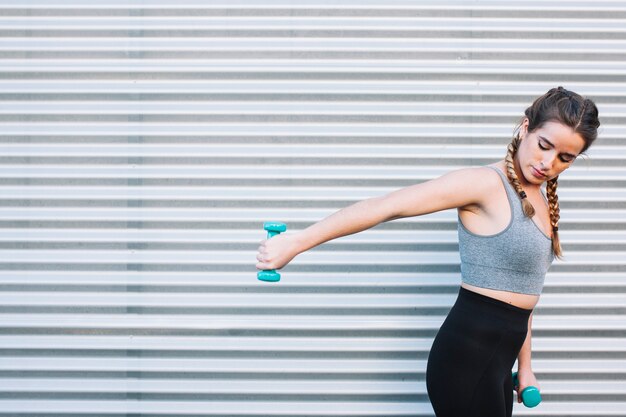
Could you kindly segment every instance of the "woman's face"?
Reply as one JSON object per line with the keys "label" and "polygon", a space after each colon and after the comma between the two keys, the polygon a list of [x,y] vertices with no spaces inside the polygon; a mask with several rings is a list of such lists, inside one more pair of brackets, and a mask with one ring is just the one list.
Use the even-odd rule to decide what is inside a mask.
{"label": "woman's face", "polygon": [[584,147],[585,143],[581,135],[574,132],[571,128],[556,121],[549,121],[533,132],[527,134],[528,119],[524,119],[520,132],[522,139],[516,154],[518,167],[527,183],[538,185],[555,177],[571,166],[574,161]]}

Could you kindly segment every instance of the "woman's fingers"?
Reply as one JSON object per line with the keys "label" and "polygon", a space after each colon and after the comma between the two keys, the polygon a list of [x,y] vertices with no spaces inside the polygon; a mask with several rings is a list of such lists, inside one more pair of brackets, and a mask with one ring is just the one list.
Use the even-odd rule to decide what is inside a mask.
{"label": "woman's fingers", "polygon": [[285,235],[281,234],[269,239],[262,241],[258,249],[257,256],[258,263],[257,264],[257,269],[270,270],[279,269],[283,267],[297,255],[294,245],[294,236],[286,234]]}
{"label": "woman's fingers", "polygon": [[261,241],[261,246],[259,246],[256,258],[259,262],[256,264],[256,268],[262,270],[268,270],[270,269],[267,263],[267,253],[266,248],[264,244],[265,240]]}

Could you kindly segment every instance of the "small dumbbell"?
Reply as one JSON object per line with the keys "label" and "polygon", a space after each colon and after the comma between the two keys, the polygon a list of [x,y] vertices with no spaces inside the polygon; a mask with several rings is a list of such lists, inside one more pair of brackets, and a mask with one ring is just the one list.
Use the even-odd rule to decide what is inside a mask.
{"label": "small dumbbell", "polygon": [[[268,231],[267,239],[269,239],[276,235],[280,234],[281,232],[285,232],[287,228],[286,224],[278,222],[264,222],[264,229]],[[276,282],[280,280],[280,274],[274,270],[263,270],[256,273],[259,280],[270,282]]]}
{"label": "small dumbbell", "polygon": [[[523,404],[527,407],[531,408],[536,406],[542,401],[541,397],[540,392],[537,387],[531,386],[527,386],[520,394]],[[514,388],[516,388],[520,385],[517,377],[517,371],[512,374]]]}

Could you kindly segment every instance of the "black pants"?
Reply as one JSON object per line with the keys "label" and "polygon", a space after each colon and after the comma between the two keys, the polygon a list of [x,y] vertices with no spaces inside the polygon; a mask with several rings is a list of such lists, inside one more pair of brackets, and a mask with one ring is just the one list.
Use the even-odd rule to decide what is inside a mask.
{"label": "black pants", "polygon": [[461,287],[456,301],[435,337],[428,359],[426,377],[428,395],[437,417],[510,417],[512,413],[513,399],[512,368],[526,337],[528,328],[528,320],[532,310],[524,309],[474,292]]}

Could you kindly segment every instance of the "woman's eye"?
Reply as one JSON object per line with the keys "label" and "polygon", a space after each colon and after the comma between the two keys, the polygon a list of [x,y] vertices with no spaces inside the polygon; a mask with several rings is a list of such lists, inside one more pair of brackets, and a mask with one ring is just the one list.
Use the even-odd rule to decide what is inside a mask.
{"label": "woman's eye", "polygon": [[[573,159],[565,159],[561,157],[562,158],[558,158],[564,163],[569,163],[573,162]],[[545,147],[540,143],[542,142],[538,142],[538,145],[540,149],[544,150],[548,150],[550,148]]]}

